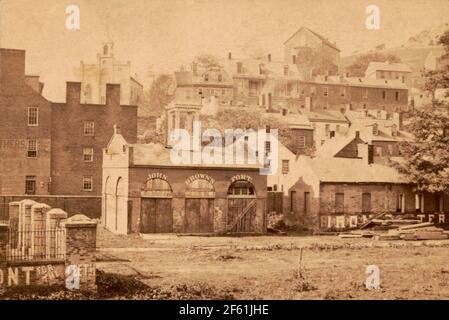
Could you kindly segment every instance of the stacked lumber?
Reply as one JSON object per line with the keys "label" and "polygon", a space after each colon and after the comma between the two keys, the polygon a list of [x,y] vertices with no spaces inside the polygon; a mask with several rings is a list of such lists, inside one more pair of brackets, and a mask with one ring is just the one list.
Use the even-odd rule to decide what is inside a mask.
{"label": "stacked lumber", "polygon": [[396,238],[404,240],[439,240],[448,239],[448,235],[443,228],[434,227],[434,223],[426,222],[428,223],[422,223],[410,225],[403,226],[399,228],[389,230],[387,234],[384,239],[378,239],[381,240],[387,240],[388,237]]}

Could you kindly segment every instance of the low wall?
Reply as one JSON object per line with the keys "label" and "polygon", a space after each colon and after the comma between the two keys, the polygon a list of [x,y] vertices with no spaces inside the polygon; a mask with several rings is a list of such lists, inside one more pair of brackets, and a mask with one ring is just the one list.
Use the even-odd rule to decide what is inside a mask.
{"label": "low wall", "polygon": [[20,201],[26,199],[30,199],[40,203],[44,203],[54,208],[59,208],[67,212],[69,216],[79,213],[82,213],[92,219],[101,217],[101,196],[62,196],[48,195],[42,196],[34,195],[36,196],[18,195],[0,195],[0,220],[8,220],[9,214],[9,202]]}
{"label": "low wall", "polygon": [[[97,223],[86,216],[81,214],[77,214],[67,219],[63,220],[62,227],[65,232],[65,240],[63,237],[63,255],[54,260],[46,259],[43,257],[28,256],[27,254],[20,254],[19,259],[14,255],[10,255],[11,247],[10,235],[17,230],[10,230],[10,225],[7,223],[0,223],[0,288],[8,288],[20,286],[42,286],[59,285],[64,286],[69,289],[74,289],[91,290],[96,288],[96,233]],[[31,206],[31,212],[35,212],[34,207],[43,205],[41,203],[37,203]],[[27,251],[30,247],[19,246],[22,253]],[[24,205],[18,205],[19,210],[30,210]],[[18,248],[17,243],[13,242],[13,246]],[[48,213],[52,213],[49,209]]]}

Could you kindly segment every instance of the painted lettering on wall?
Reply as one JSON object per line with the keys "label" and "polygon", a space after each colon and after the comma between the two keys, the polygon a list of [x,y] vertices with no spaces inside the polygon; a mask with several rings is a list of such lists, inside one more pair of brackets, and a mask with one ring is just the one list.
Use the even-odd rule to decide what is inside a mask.
{"label": "painted lettering on wall", "polygon": [[212,184],[212,186],[215,182],[215,180],[211,177],[205,174],[195,174],[186,179],[186,184],[189,185],[194,181],[197,180],[205,180]]}

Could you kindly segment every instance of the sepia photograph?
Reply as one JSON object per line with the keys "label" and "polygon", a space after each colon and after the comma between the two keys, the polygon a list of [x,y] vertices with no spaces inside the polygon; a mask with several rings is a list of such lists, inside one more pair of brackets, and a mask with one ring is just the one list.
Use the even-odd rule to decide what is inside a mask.
{"label": "sepia photograph", "polygon": [[275,317],[275,301],[334,300],[449,300],[449,1],[441,0],[0,0],[0,300],[104,300],[175,301],[165,306],[178,319],[198,318],[233,319]]}

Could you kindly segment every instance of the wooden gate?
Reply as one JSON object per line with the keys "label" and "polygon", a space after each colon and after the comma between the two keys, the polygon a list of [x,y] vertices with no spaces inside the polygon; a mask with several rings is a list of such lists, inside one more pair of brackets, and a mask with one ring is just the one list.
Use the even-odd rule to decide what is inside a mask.
{"label": "wooden gate", "polygon": [[255,232],[255,220],[257,208],[257,201],[253,185],[247,181],[235,181],[230,187],[228,191],[228,203],[227,226],[227,232]]}
{"label": "wooden gate", "polygon": [[185,232],[190,233],[202,233],[213,232],[214,203],[214,199],[206,198],[187,198],[185,202]]}
{"label": "wooden gate", "polygon": [[213,179],[205,175],[193,176],[188,179],[187,184],[185,204],[185,220],[184,229],[186,233],[209,233],[214,231],[214,203],[215,193],[213,185]]}
{"label": "wooden gate", "polygon": [[172,191],[171,187],[167,181],[165,175],[159,174],[150,175],[150,179],[148,179],[142,188],[141,193],[140,227],[140,233],[169,233],[173,232],[172,198]]}
{"label": "wooden gate", "polygon": [[171,198],[141,198],[141,214],[140,233],[169,233],[173,232],[173,222],[171,206]]}

